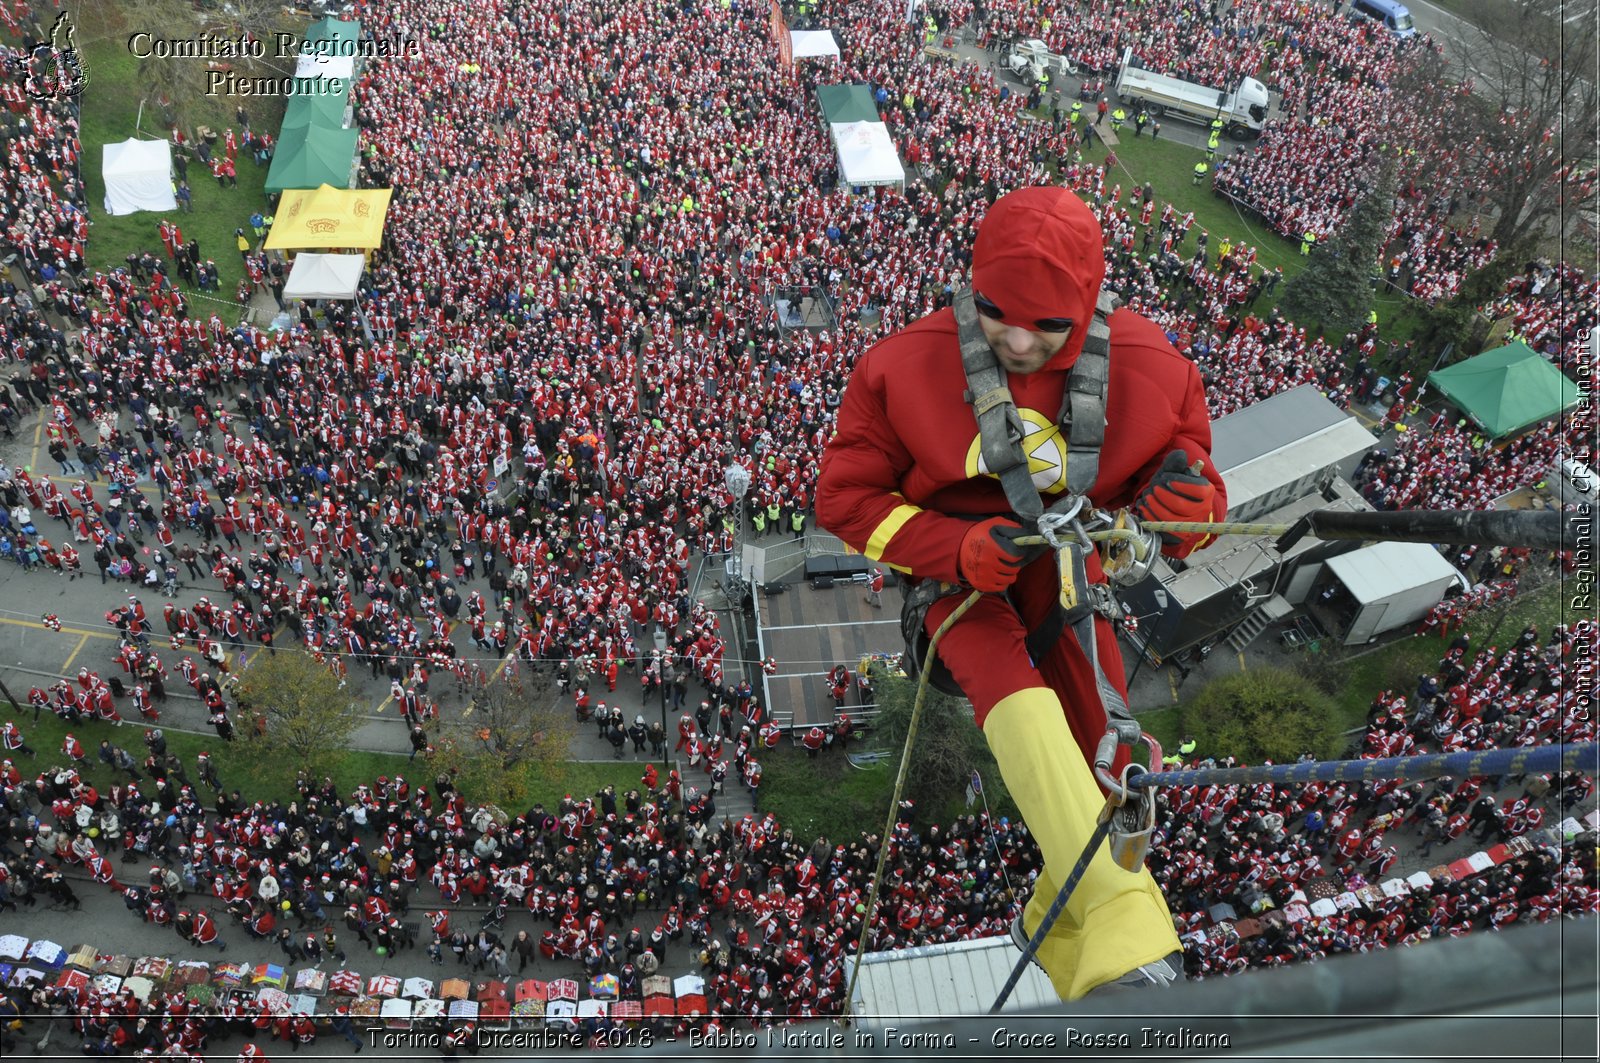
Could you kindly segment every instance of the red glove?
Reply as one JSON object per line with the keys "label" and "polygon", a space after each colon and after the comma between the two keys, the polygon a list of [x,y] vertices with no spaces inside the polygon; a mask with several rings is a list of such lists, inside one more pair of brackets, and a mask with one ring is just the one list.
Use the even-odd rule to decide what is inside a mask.
{"label": "red glove", "polygon": [[[1134,516],[1142,521],[1209,521],[1214,517],[1216,488],[1200,471],[1204,463],[1197,462],[1191,467],[1183,450],[1175,450],[1168,454],[1151,482],[1137,499],[1133,507]],[[1181,545],[1187,537],[1162,532],[1162,541],[1169,546]]]}
{"label": "red glove", "polygon": [[958,551],[958,570],[962,578],[976,590],[987,592],[1002,592],[1014,583],[1026,562],[1026,548],[1018,546],[1013,540],[1024,532],[1018,521],[1005,517],[994,517],[971,526],[964,535]]}

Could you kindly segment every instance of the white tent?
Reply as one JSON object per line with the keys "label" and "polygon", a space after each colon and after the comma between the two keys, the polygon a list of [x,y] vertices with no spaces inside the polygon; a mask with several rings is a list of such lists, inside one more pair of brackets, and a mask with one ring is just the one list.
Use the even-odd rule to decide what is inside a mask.
{"label": "white tent", "polygon": [[835,124],[831,126],[844,183],[850,185],[870,185],[903,184],[905,173],[889,133],[882,122],[859,122]]}
{"label": "white tent", "polygon": [[831,30],[816,30],[804,31],[796,30],[790,32],[792,59],[811,58],[827,58],[840,59],[841,55],[837,41]]}
{"label": "white tent", "polygon": [[349,300],[354,298],[364,267],[364,256],[359,254],[326,254],[303,252],[296,256],[283,293],[285,299],[316,299]]}
{"label": "white tent", "polygon": [[1366,643],[1379,634],[1421,619],[1441,600],[1449,587],[1461,578],[1456,569],[1430,545],[1417,543],[1382,542],[1330,559],[1325,566],[1343,585],[1358,607],[1343,640],[1346,645]]}
{"label": "white tent", "polygon": [[119,143],[105,144],[102,170],[105,186],[105,210],[112,215],[125,215],[141,211],[171,211],[177,208],[172,180],[170,144],[164,140],[131,138]]}
{"label": "white tent", "polygon": [[298,58],[294,77],[301,78],[319,77],[326,78],[339,78],[348,83],[353,77],[355,57],[347,55],[338,55],[302,54]]}

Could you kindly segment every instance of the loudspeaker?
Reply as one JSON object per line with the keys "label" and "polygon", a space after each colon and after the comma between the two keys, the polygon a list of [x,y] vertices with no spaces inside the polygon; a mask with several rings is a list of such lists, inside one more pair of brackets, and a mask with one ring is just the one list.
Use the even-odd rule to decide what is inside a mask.
{"label": "loudspeaker", "polygon": [[836,575],[838,558],[833,555],[819,555],[807,558],[805,565],[805,579],[812,580],[821,577],[831,577]]}
{"label": "loudspeaker", "polygon": [[865,580],[869,576],[871,565],[867,558],[861,555],[843,555],[835,558],[836,567],[835,572],[835,578],[845,580]]}

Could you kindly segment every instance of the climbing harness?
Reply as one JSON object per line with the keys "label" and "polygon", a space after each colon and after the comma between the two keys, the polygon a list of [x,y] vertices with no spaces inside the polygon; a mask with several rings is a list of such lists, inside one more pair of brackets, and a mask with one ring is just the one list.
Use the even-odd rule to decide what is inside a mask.
{"label": "climbing harness", "polygon": [[[969,402],[978,422],[980,451],[985,467],[998,478],[1013,512],[1027,530],[1037,530],[1041,538],[1025,537],[1026,545],[1051,547],[1057,553],[1060,590],[1057,606],[1027,637],[1026,646],[1032,660],[1041,661],[1065,630],[1071,630],[1095,671],[1097,688],[1110,714],[1131,717],[1120,694],[1102,672],[1097,653],[1094,614],[1118,620],[1122,613],[1107,584],[1090,584],[1087,573],[1087,552],[1095,547],[1087,529],[1099,523],[1116,525],[1116,518],[1088,508],[1086,495],[1097,479],[1106,423],[1110,349],[1109,318],[1119,304],[1113,293],[1101,292],[1080,354],[1069,373],[1056,423],[1067,446],[1067,493],[1046,507],[1035,486],[1022,443],[1028,432],[1006,382],[1006,374],[982,330],[972,291],[965,287],[956,294],[953,305]],[[935,601],[965,591],[959,584],[923,580],[907,592],[900,620],[908,665],[919,668],[930,660],[929,682],[944,693],[959,697],[962,692],[944,664],[927,653],[926,614]],[[1120,561],[1112,566],[1125,577],[1136,568]],[[1121,528],[1137,534],[1124,515]]]}

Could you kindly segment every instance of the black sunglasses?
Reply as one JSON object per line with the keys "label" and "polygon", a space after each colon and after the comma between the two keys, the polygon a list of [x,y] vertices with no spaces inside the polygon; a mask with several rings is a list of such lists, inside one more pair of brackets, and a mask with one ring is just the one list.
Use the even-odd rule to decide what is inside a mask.
{"label": "black sunglasses", "polygon": [[[1065,333],[1071,331],[1075,323],[1072,318],[1048,318],[1035,321],[1033,326],[1036,330],[1047,333]],[[976,309],[980,314],[993,320],[1002,321],[1005,315],[999,307],[982,295],[975,293],[973,298]]]}

